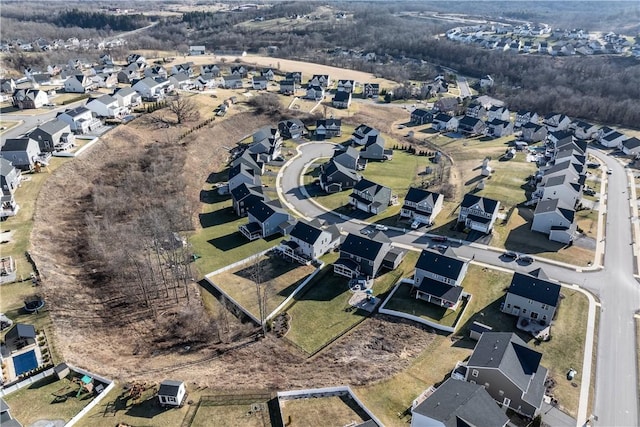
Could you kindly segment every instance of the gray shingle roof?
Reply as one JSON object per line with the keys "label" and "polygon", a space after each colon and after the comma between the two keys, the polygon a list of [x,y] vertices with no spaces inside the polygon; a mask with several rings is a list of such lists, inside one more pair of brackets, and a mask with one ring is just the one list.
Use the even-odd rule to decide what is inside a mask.
{"label": "gray shingle roof", "polygon": [[341,246],[341,250],[352,255],[368,260],[375,260],[378,255],[385,245],[384,242],[370,239],[369,238],[353,234],[348,234]]}
{"label": "gray shingle roof", "polygon": [[531,275],[515,272],[509,288],[508,293],[521,296],[521,297],[533,300],[550,306],[557,307],[560,295],[560,285]]}
{"label": "gray shingle roof", "polygon": [[416,269],[418,269],[431,272],[440,276],[456,280],[459,276],[465,264],[464,261],[444,255],[440,253],[428,250],[423,250],[416,264]]}
{"label": "gray shingle roof", "polygon": [[322,233],[322,229],[311,225],[307,223],[302,221],[298,221],[291,231],[290,236],[294,237],[307,243],[311,245],[315,243]]}
{"label": "gray shingle roof", "polygon": [[179,389],[183,382],[181,381],[168,380],[164,380],[160,385],[158,392],[158,395],[167,396],[177,397]]}
{"label": "gray shingle roof", "polygon": [[467,193],[464,196],[461,206],[462,207],[468,208],[477,204],[485,212],[490,213],[494,213],[498,206],[498,202],[492,199],[482,197]]}

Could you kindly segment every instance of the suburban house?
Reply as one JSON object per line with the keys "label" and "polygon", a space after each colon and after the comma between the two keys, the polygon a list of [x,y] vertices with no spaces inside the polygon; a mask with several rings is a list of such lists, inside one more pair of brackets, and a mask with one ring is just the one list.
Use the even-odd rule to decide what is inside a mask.
{"label": "suburban house", "polygon": [[198,90],[205,90],[212,89],[217,87],[217,83],[215,79],[209,75],[199,75],[192,83],[192,88]]}
{"label": "suburban house", "polygon": [[334,161],[330,161],[327,166],[325,166],[320,176],[320,185],[322,190],[328,193],[334,193],[349,189],[354,188],[358,182],[362,179],[361,175],[356,172],[356,170],[350,169]]}
{"label": "suburban house", "polygon": [[499,210],[500,202],[495,200],[474,195],[467,193],[464,197],[460,206],[460,210],[458,218],[458,224],[464,224],[464,227],[487,234],[491,233],[494,224],[497,218]]}
{"label": "suburban house", "polygon": [[494,137],[498,137],[507,136],[513,134],[513,123],[509,121],[506,121],[498,119],[494,119],[488,123],[488,134]]}
{"label": "suburban house", "polygon": [[204,55],[206,54],[206,50],[205,46],[201,45],[191,45],[193,46],[189,46],[189,55],[194,56]]}
{"label": "suburban house", "polygon": [[4,144],[0,149],[0,157],[1,157],[7,160],[16,168],[22,171],[27,171],[32,170],[37,160],[40,153],[40,149],[37,141],[29,137],[22,137],[20,138],[15,138],[7,139]]}
{"label": "suburban house", "polygon": [[319,86],[323,88],[323,89],[327,89],[331,84],[330,76],[328,75],[313,75],[311,79],[309,80],[308,85],[309,86]]}
{"label": "suburban house", "polygon": [[140,78],[140,74],[138,71],[132,70],[123,69],[117,72],[117,79],[118,83],[129,84]]}
{"label": "suburban house", "polygon": [[379,96],[380,90],[380,85],[377,83],[364,83],[363,88],[363,97],[366,98],[376,98]]}
{"label": "suburban house", "polygon": [[278,129],[283,138],[288,139],[298,139],[303,137],[308,133],[306,128],[303,122],[299,119],[289,119],[278,122]]}
{"label": "suburban house", "polygon": [[33,325],[21,323],[17,323],[5,334],[0,360],[5,367],[6,378],[9,383],[21,375],[37,368],[42,365],[43,360],[41,351],[37,339],[37,332]]}
{"label": "suburban house", "polygon": [[241,78],[246,78],[248,75],[248,71],[246,67],[242,65],[238,65],[240,66],[235,66],[231,67],[230,72],[231,75],[237,76]]}
{"label": "suburban house", "polygon": [[385,149],[385,141],[383,137],[378,134],[373,135],[369,135],[366,139],[365,145],[361,148],[360,153],[360,158],[368,160],[377,160],[381,161],[390,160],[393,158],[393,150],[389,149]]}
{"label": "suburban house", "polygon": [[16,81],[12,78],[9,78],[5,79],[0,79],[0,92],[5,93],[13,94],[17,88]]}
{"label": "suburban house", "polygon": [[118,101],[118,105],[122,107],[131,108],[141,105],[142,102],[141,97],[133,88],[129,87],[124,87],[122,88],[118,88],[113,91],[112,97]]}
{"label": "suburban house", "polygon": [[254,205],[260,202],[267,201],[268,199],[263,193],[262,186],[255,186],[245,183],[241,183],[230,190],[232,201],[232,206],[236,214],[240,217],[246,216],[249,208]]}
{"label": "suburban house", "polygon": [[261,201],[249,207],[247,212],[248,216],[248,223],[239,227],[240,232],[251,241],[261,238],[266,238],[277,233],[285,235],[290,231],[293,225],[291,216],[282,206],[278,200],[272,201]]}
{"label": "suburban house", "polygon": [[221,75],[221,71],[219,67],[215,64],[204,64],[202,65],[201,66],[201,73],[200,71],[201,76],[203,76],[207,78],[215,78],[220,76]]}
{"label": "suburban house", "polygon": [[302,82],[302,72],[290,72],[285,74],[285,80],[293,80],[299,86]]}
{"label": "suburban house", "polygon": [[240,155],[233,159],[230,166],[237,166],[238,164],[242,164],[252,169],[258,175],[262,175],[264,172],[264,162],[258,160],[258,154],[253,154],[247,150],[244,150]]}
{"label": "suburban house", "polygon": [[193,88],[193,80],[189,75],[184,72],[180,72],[171,75],[168,79],[171,85],[176,89],[183,90],[187,90]]}
{"label": "suburban house", "polygon": [[13,94],[12,98],[12,102],[13,106],[19,109],[35,109],[40,108],[49,102],[47,93],[41,90],[35,89],[17,89]]}
{"label": "suburban house", "polygon": [[149,77],[146,77],[140,80],[139,80],[132,85],[132,87],[136,92],[140,94],[143,100],[151,100],[151,101],[160,99],[165,96],[165,85],[159,82],[154,79]]}
{"label": "suburban house", "polygon": [[474,99],[466,108],[465,115],[483,120],[486,120],[487,111],[483,105],[483,104]]}
{"label": "suburban house", "polygon": [[0,422],[3,427],[24,427],[19,421],[14,418],[10,412],[10,407],[2,397],[0,397]]}
{"label": "suburban house", "polygon": [[457,130],[458,126],[458,119],[454,117],[444,113],[439,113],[433,117],[432,125],[433,129],[439,131],[452,131]]}
{"label": "suburban house", "polygon": [[560,301],[560,292],[561,286],[558,284],[533,275],[515,272],[501,308],[502,312],[516,316],[527,318],[533,320],[545,325],[549,325],[554,318],[557,309]]}
{"label": "suburban house", "polygon": [[570,127],[573,131],[576,138],[587,140],[594,138],[598,130],[598,127],[587,122],[583,121],[577,121],[572,123]]}
{"label": "suburban house", "polygon": [[189,77],[193,77],[194,73],[194,63],[190,62],[186,62],[188,63],[178,64],[172,66],[171,73],[173,75],[182,73],[183,74],[187,75]]}
{"label": "suburban house", "polygon": [[415,269],[413,288],[415,292],[416,299],[420,299],[447,309],[456,310],[461,299],[463,291],[462,284],[468,268],[469,263],[431,250],[423,250],[416,264]]}
{"label": "suburban house", "polygon": [[28,134],[29,137],[38,142],[40,152],[51,152],[68,147],[70,145],[74,144],[75,138],[71,131],[69,124],[58,119],[53,119],[40,125]]}
{"label": "suburban house", "polygon": [[360,146],[364,145],[369,141],[369,137],[373,136],[374,137],[379,135],[379,131],[376,129],[369,126],[365,124],[361,124],[355,129],[350,140],[351,142]]}
{"label": "suburban house", "polygon": [[350,93],[354,92],[356,86],[356,82],[353,80],[338,80],[337,85],[337,90],[338,92],[343,91]]}
{"label": "suburban house", "polygon": [[274,70],[270,68],[265,68],[260,71],[260,76],[264,77],[269,81],[273,81],[275,78],[276,74]]}
{"label": "suburban house", "polygon": [[338,137],[342,135],[341,128],[341,119],[322,119],[316,121],[316,128],[314,133],[317,140],[329,139],[334,137]]}
{"label": "suburban house", "polygon": [[351,146],[344,148],[342,146],[338,146],[335,150],[332,159],[332,161],[337,163],[347,168],[354,170],[363,170],[366,166],[366,162],[360,160],[360,153],[355,147]]}
{"label": "suburban house", "polygon": [[334,225],[327,227],[322,227],[318,219],[311,222],[299,220],[291,230],[288,240],[281,243],[279,250],[285,255],[303,264],[307,264],[310,261],[316,260],[323,255],[339,246],[341,237],[339,229]]}
{"label": "suburban house", "polygon": [[229,169],[228,180],[228,187],[229,191],[233,191],[237,187],[242,184],[245,184],[252,187],[255,186],[261,186],[261,182],[260,177],[254,170],[247,166],[241,163],[240,163],[235,166],[233,166]]}
{"label": "suburban house", "polygon": [[464,115],[460,120],[459,119],[457,130],[460,133],[471,135],[483,135],[486,129],[486,124],[480,119]]}
{"label": "suburban house", "polygon": [[525,142],[529,143],[533,143],[537,142],[542,141],[546,138],[548,132],[546,127],[532,122],[528,122],[521,126],[522,132],[522,138]]}
{"label": "suburban house", "polygon": [[623,141],[621,145],[621,148],[624,153],[629,156],[637,156],[640,152],[640,139],[636,137],[632,137]]}
{"label": "suburban house", "polygon": [[281,147],[283,140],[278,128],[270,127],[265,127],[255,132],[252,137],[253,141],[247,150],[252,154],[257,154],[260,161],[267,163],[277,158],[281,155]]}
{"label": "suburban house", "polygon": [[279,82],[280,86],[279,92],[280,94],[289,95],[294,95],[299,87],[299,83],[292,79],[286,79]]}
{"label": "suburban house", "polygon": [[391,203],[392,193],[390,188],[373,182],[366,179],[362,179],[353,187],[353,191],[349,198],[349,204],[355,208],[369,213],[376,214],[383,212]]}
{"label": "suburban house", "polygon": [[430,225],[441,210],[443,205],[444,195],[417,188],[411,187],[405,197],[403,205],[400,212],[400,217],[409,218],[409,220],[416,221],[422,224]]}
{"label": "suburban house", "polygon": [[319,85],[313,85],[309,84],[306,90],[306,92],[305,99],[309,99],[317,101],[321,101],[324,97],[325,96],[325,92],[323,87]]}
{"label": "suburban house", "polygon": [[573,142],[574,139],[573,132],[566,130],[560,130],[554,131],[548,133],[547,137],[547,141],[553,145],[554,147],[559,145],[563,145],[567,143]]}
{"label": "suburban house", "polygon": [[433,112],[423,109],[417,108],[411,112],[411,116],[410,120],[413,125],[423,125],[432,122],[433,118]]}
{"label": "suburban house", "polygon": [[93,116],[92,112],[84,106],[80,106],[73,109],[68,109],[57,114],[56,118],[69,124],[71,130],[76,134],[85,134],[102,126],[101,121]]}
{"label": "suburban house", "polygon": [[225,76],[221,77],[221,86],[227,89],[242,89],[243,87],[243,81],[241,76],[239,75],[231,74],[233,75]]}
{"label": "suburban house", "polygon": [[559,199],[568,206],[575,206],[582,196],[582,184],[580,178],[574,178],[571,173],[564,173],[549,177],[546,179],[542,188],[541,200]]}
{"label": "suburban house", "polygon": [[493,105],[489,108],[487,112],[487,120],[490,121],[497,119],[499,120],[508,121],[510,120],[510,112],[506,107]]}
{"label": "suburban house", "polygon": [[537,124],[539,120],[539,117],[537,113],[526,110],[519,110],[515,116],[515,128],[519,128],[523,126],[528,123],[532,123]]}
{"label": "suburban house", "polygon": [[91,85],[96,88],[111,88],[117,85],[118,81],[118,77],[116,72],[102,72],[97,74],[90,77]]}
{"label": "suburban house", "polygon": [[549,131],[564,130],[568,129],[571,124],[571,119],[567,116],[563,114],[554,113],[550,113],[544,117],[543,121],[544,125],[548,128]]}
{"label": "suburban house", "polygon": [[268,81],[267,77],[261,75],[259,76],[253,76],[252,79],[252,88],[255,90],[267,90],[268,85]]}
{"label": "suburban house", "polygon": [[338,260],[334,264],[334,273],[351,279],[361,277],[369,279],[375,278],[382,266],[391,270],[395,269],[401,261],[404,253],[400,251],[392,249],[391,242],[387,236],[380,232],[376,232],[368,237],[352,234],[348,234],[343,242],[340,246],[340,255]]}
{"label": "suburban house", "polygon": [[146,64],[147,63],[145,57],[142,56],[138,54],[133,53],[128,55],[126,60],[127,64],[137,63],[138,64]]}
{"label": "suburban house", "polygon": [[334,95],[332,102],[332,106],[335,108],[339,108],[344,109],[349,107],[351,103],[351,92],[346,91],[342,91],[338,90]]}
{"label": "suburban house", "polygon": [[613,131],[606,134],[602,136],[597,141],[602,145],[609,148],[616,148],[620,146],[628,137],[622,133],[617,131]]}
{"label": "suburban house", "polygon": [[432,387],[417,399],[412,406],[411,427],[458,427],[467,426],[506,427],[510,420],[484,388],[480,385],[449,378],[436,389]]}
{"label": "suburban house", "polygon": [[65,92],[70,93],[85,93],[91,90],[93,86],[91,79],[87,76],[83,74],[74,74],[66,79],[64,82],[64,88]]}
{"label": "suburban house", "polygon": [[10,161],[0,156],[0,186],[1,190],[0,195],[0,218],[16,215],[20,207],[16,202],[14,198],[14,193],[20,184],[21,178],[21,172],[13,166]]}
{"label": "suburban house", "polygon": [[549,235],[549,240],[567,244],[572,241],[576,231],[575,216],[575,211],[572,206],[568,205],[560,199],[539,200],[535,210],[531,230]]}
{"label": "suburban house", "polygon": [[98,98],[95,98],[86,103],[86,107],[94,113],[97,117],[114,118],[121,118],[130,112],[127,107],[120,106],[117,99],[109,95],[103,95]]}
{"label": "suburban house", "polygon": [[451,97],[448,97],[440,99],[434,103],[434,110],[444,113],[452,113],[454,114],[458,112],[459,106],[458,99]]}
{"label": "suburban house", "polygon": [[168,74],[165,68],[159,65],[155,65],[147,68],[143,71],[143,75],[146,77],[154,78],[158,77],[167,79],[168,75]]}
{"label": "suburban house", "polygon": [[486,75],[482,77],[479,82],[480,88],[484,88],[491,87],[494,85],[494,80],[490,75]]}
{"label": "suburban house", "polygon": [[516,334],[503,332],[483,332],[467,364],[465,380],[474,384],[482,385],[492,398],[504,408],[509,408],[525,416],[532,418],[536,416],[540,410],[545,391],[545,383],[547,376],[547,369],[540,365],[542,354],[530,349]]}
{"label": "suburban house", "polygon": [[182,406],[186,393],[185,383],[181,381],[167,380],[161,381],[161,383],[157,393],[159,403],[162,407],[167,406],[171,406],[178,407]]}

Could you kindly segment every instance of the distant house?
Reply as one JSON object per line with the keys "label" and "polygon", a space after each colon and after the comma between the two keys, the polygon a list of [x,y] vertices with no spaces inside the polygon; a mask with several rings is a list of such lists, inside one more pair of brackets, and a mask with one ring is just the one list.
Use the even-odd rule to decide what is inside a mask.
{"label": "distant house", "polygon": [[245,150],[231,162],[231,166],[234,167],[240,164],[242,164],[250,168],[254,171],[256,175],[262,175],[264,172],[265,163],[259,160],[259,155],[251,153],[249,150]]}
{"label": "distant house", "polygon": [[303,122],[299,119],[289,119],[278,122],[278,129],[283,138],[288,139],[298,139],[303,137],[308,133],[306,128]]}
{"label": "distant house", "polygon": [[515,120],[515,128],[519,128],[523,126],[528,123],[532,123],[537,124],[539,120],[539,117],[537,113],[526,110],[520,110],[516,113]]}
{"label": "distant house", "polygon": [[4,203],[6,197],[11,197],[16,191],[20,184],[21,178],[21,174],[20,170],[14,167],[10,160],[0,156],[0,185],[2,193],[2,202]]}
{"label": "distant house", "polygon": [[52,119],[39,126],[28,134],[29,137],[38,142],[40,152],[52,152],[58,149],[71,144],[75,143],[75,138],[71,131],[70,125],[62,120]]}
{"label": "distant house", "polygon": [[13,106],[19,109],[35,109],[40,108],[49,102],[47,93],[41,90],[35,89],[18,89],[13,93],[12,102]]}
{"label": "distant house", "polygon": [[316,139],[319,140],[329,139],[334,137],[338,137],[342,135],[341,128],[341,119],[322,119],[316,121],[316,128],[314,134]]}
{"label": "distant house", "polygon": [[289,235],[289,239],[285,241],[279,246],[279,250],[286,256],[301,263],[305,264],[310,261],[318,259],[323,255],[339,246],[341,237],[339,229],[334,225],[326,227],[322,227],[319,221],[307,222],[299,220],[292,229]]}
{"label": "distant house", "polygon": [[1,157],[7,160],[16,168],[23,171],[27,171],[32,170],[40,152],[38,142],[29,137],[22,137],[20,138],[11,138],[6,140],[4,144],[0,149],[0,157]]}
{"label": "distant house", "polygon": [[232,75],[237,76],[241,78],[246,78],[248,75],[248,71],[246,67],[242,65],[238,65],[240,66],[235,66],[231,67],[230,72]]}
{"label": "distant house", "polygon": [[155,65],[147,68],[143,71],[143,75],[146,77],[157,78],[155,77],[165,78],[165,80],[168,76],[168,74],[165,68],[159,65]]}
{"label": "distant house", "polygon": [[416,108],[411,112],[411,116],[410,120],[413,125],[423,125],[432,122],[433,118],[433,113],[428,110]]}
{"label": "distant house", "polygon": [[86,107],[94,113],[97,117],[114,118],[121,118],[130,112],[127,107],[120,106],[117,99],[109,95],[103,95],[98,98],[95,98],[86,103]]}
{"label": "distant house", "polygon": [[465,380],[475,384],[482,385],[492,398],[500,404],[504,409],[509,408],[516,412],[531,418],[535,417],[540,411],[545,391],[545,382],[547,378],[547,369],[540,365],[542,354],[531,349],[516,335],[512,333],[494,332],[484,332],[480,338],[467,364]]}
{"label": "distant house", "polygon": [[220,79],[222,79],[222,86],[227,89],[242,89],[243,87],[243,81],[241,76],[237,75],[231,75],[229,76],[224,76]]}
{"label": "distant house", "polygon": [[535,210],[531,230],[549,235],[550,240],[556,241],[567,244],[572,241],[576,231],[575,216],[575,210],[560,199],[539,200]]}
{"label": "distant house", "polygon": [[201,76],[203,76],[209,79],[211,78],[215,78],[220,76],[221,72],[220,68],[215,64],[204,64],[202,65],[201,66]]}
{"label": "distant house", "polygon": [[267,77],[263,76],[253,76],[252,79],[252,88],[255,90],[267,90],[268,85],[268,81]]}
{"label": "distant house", "polygon": [[364,83],[363,88],[363,97],[366,98],[378,98],[380,91],[380,85],[377,83]]}
{"label": "distant house", "polygon": [[353,80],[338,80],[337,85],[337,90],[338,92],[342,91],[350,93],[354,92],[356,86],[356,82]]}
{"label": "distant house", "polygon": [[547,141],[555,146],[561,145],[572,142],[574,139],[573,132],[566,130],[560,130],[556,131],[552,131],[547,134]]}
{"label": "distant house", "polygon": [[143,100],[156,100],[164,98],[165,94],[165,86],[163,83],[159,82],[154,79],[149,77],[146,77],[140,80],[139,80],[132,85],[132,87],[135,91],[139,93]]}
{"label": "distant house", "polygon": [[415,267],[414,282],[413,286],[416,293],[416,299],[420,299],[451,310],[456,310],[461,299],[463,291],[462,284],[468,268],[468,260],[467,262],[429,250],[423,250],[420,255]]}
{"label": "distant house", "polygon": [[92,82],[90,78],[83,74],[76,74],[71,76],[64,81],[64,88],[65,92],[70,93],[85,93],[93,88]]}
{"label": "distant house", "polygon": [[308,83],[308,86],[319,86],[323,88],[323,89],[327,89],[331,84],[331,80],[329,75],[326,75],[314,74]]}
{"label": "distant house", "polygon": [[583,121],[575,121],[570,127],[573,131],[576,138],[588,140],[594,138],[597,132],[598,127],[587,122]]}
{"label": "distant house", "polygon": [[281,155],[281,148],[283,139],[277,127],[266,127],[258,130],[252,135],[253,143],[246,149],[252,154],[257,154],[260,161],[267,163],[273,160]]}
{"label": "distant house", "polygon": [[263,193],[262,186],[255,186],[245,183],[241,183],[230,190],[234,212],[240,217],[246,216],[250,207],[260,202],[267,201],[269,200]]}
{"label": "distant house", "polygon": [[191,45],[193,46],[189,46],[189,55],[194,56],[204,55],[206,54],[206,50],[205,46],[201,45]]}
{"label": "distant house", "polygon": [[117,85],[118,81],[118,77],[116,72],[102,72],[90,77],[91,85],[96,88],[111,88]]}
{"label": "distant house", "polygon": [[260,76],[265,77],[267,81],[273,81],[275,78],[276,74],[274,70],[270,68],[265,68],[260,71]]}
{"label": "distant house", "polygon": [[325,168],[320,176],[320,185],[322,190],[328,193],[334,193],[353,188],[362,179],[361,175],[354,170],[341,165],[331,160]]}
{"label": "distant house", "polygon": [[353,187],[353,191],[349,198],[349,204],[355,208],[362,211],[375,214],[383,212],[391,203],[391,197],[392,193],[390,188],[373,182],[366,179],[362,179]]}
{"label": "distant house", "polygon": [[306,90],[306,92],[305,99],[309,99],[317,101],[322,101],[320,100],[324,99],[325,93],[324,88],[318,85],[309,85]]}
{"label": "distant house", "polygon": [[355,129],[350,140],[350,142],[359,146],[364,146],[368,142],[370,137],[377,137],[380,132],[376,129],[369,126],[365,124],[361,124]]}
{"label": "distant house", "polygon": [[520,317],[524,317],[541,323],[542,324],[549,325],[554,317],[560,301],[560,295],[561,285],[532,275],[515,272],[505,298],[501,311],[505,313]]}
{"label": "distant house", "polygon": [[294,80],[290,79],[286,79],[279,82],[280,86],[279,93],[285,95],[294,95],[299,88],[299,83],[298,83]]}
{"label": "distant house", "polygon": [[500,137],[507,136],[513,134],[513,123],[509,121],[506,121],[498,119],[494,119],[488,123],[488,134],[494,137]]}
{"label": "distant house", "polygon": [[567,116],[563,114],[555,113],[550,113],[544,117],[543,123],[547,127],[549,131],[564,130],[568,129],[571,123],[571,119]]}
{"label": "distant house", "polygon": [[434,110],[444,113],[454,113],[454,114],[458,111],[459,107],[458,99],[451,97],[446,97],[440,99],[434,103]]}
{"label": "distant house", "polygon": [[13,94],[17,88],[16,82],[13,78],[10,78],[6,79],[0,79],[0,92],[5,93]]}
{"label": "distant house", "polygon": [[176,89],[183,90],[187,90],[192,88],[193,84],[191,77],[187,74],[183,72],[179,72],[172,75],[168,79],[171,85]]}
{"label": "distant house", "polygon": [[[334,273],[346,277],[350,279],[359,277],[372,278],[376,277],[384,263],[388,268],[392,270],[399,264],[398,260],[402,255],[396,251],[392,252],[392,257],[387,257],[392,250],[391,240],[382,233],[376,233],[368,237],[353,234],[349,233],[340,247],[340,255],[338,260],[334,264]],[[385,257],[387,261],[385,264]]]}
{"label": "distant house", "polygon": [[494,84],[494,79],[489,75],[485,75],[485,76],[481,78],[479,82],[480,88],[485,88],[492,87]]}
{"label": "distant house", "polygon": [[393,150],[389,149],[385,149],[385,141],[383,137],[378,134],[373,135],[369,135],[367,138],[365,143],[360,152],[361,159],[382,161],[392,160],[393,156]]}
{"label": "distant house", "polygon": [[575,206],[582,196],[582,184],[581,180],[574,179],[571,173],[565,173],[545,178],[542,197],[543,200],[554,199],[559,199],[568,206]]}
{"label": "distant house", "polygon": [[417,188],[411,187],[405,197],[403,205],[400,212],[400,216],[424,224],[430,225],[441,210],[443,205],[444,198],[443,194],[435,193]]}
{"label": "distant house", "polygon": [[284,235],[288,234],[293,226],[293,219],[277,200],[272,201],[267,201],[257,202],[248,209],[248,223],[239,227],[241,233],[250,240],[255,240],[259,238],[266,238],[278,233]]}
{"label": "distant house", "polygon": [[621,148],[624,153],[629,156],[637,156],[640,152],[640,139],[636,137],[632,137],[623,141],[621,145]]}
{"label": "distant house", "polygon": [[500,202],[495,200],[474,195],[467,193],[464,197],[460,207],[460,211],[458,217],[458,224],[464,224],[464,227],[487,234],[491,232],[499,211]]}
{"label": "distant house", "polygon": [[93,116],[92,111],[84,106],[80,106],[73,109],[68,109],[63,112],[58,113],[57,118],[58,119],[70,125],[70,130],[76,134],[84,134],[102,127],[102,122]]}
{"label": "distant house", "polygon": [[126,60],[127,64],[137,63],[138,64],[146,64],[146,59],[142,56],[141,55],[132,53],[128,55]]}
{"label": "distant house", "polygon": [[604,146],[610,148],[616,148],[620,146],[628,137],[622,133],[617,131],[613,131],[599,138],[599,143]]}
{"label": "distant house", "polygon": [[182,406],[186,393],[185,383],[181,381],[165,380],[160,385],[157,395],[160,406],[171,406],[178,407]]}
{"label": "distant house", "polygon": [[465,115],[483,120],[485,119],[487,114],[487,110],[485,108],[480,102],[474,101],[466,108]]}
{"label": "distant house", "polygon": [[349,107],[351,103],[351,92],[345,91],[339,91],[334,94],[332,101],[332,107],[337,108],[344,109]]}
{"label": "distant house", "polygon": [[215,79],[209,75],[201,75],[196,78],[193,82],[193,89],[200,90],[205,90],[212,89],[217,87],[217,83]]}
{"label": "distant house", "polygon": [[482,385],[474,384],[449,378],[434,391],[428,394],[426,398],[420,402],[416,402],[412,407],[411,427],[444,427],[477,426],[506,427],[509,422],[509,418],[505,414],[498,406]]}
{"label": "distant house", "polygon": [[508,121],[510,120],[510,114],[509,110],[505,107],[501,106],[496,106],[494,105],[489,108],[487,112],[487,120],[490,121],[497,119],[499,120]]}
{"label": "distant house", "polygon": [[247,166],[241,163],[240,163],[235,166],[233,166],[229,169],[228,180],[228,185],[229,191],[233,191],[234,189],[242,184],[245,184],[252,187],[255,186],[261,186],[261,182],[260,177],[254,170]]}
{"label": "distant house", "polygon": [[459,120],[457,129],[459,133],[470,135],[483,135],[486,129],[486,124],[480,119],[468,116],[464,116]]}
{"label": "distant house", "polygon": [[129,108],[133,108],[142,104],[141,96],[131,87],[116,88],[111,96],[117,100],[119,106]]}
{"label": "distant house", "polygon": [[293,80],[299,86],[302,82],[302,72],[290,72],[285,74],[285,80]]}
{"label": "distant house", "polygon": [[458,127],[458,119],[454,117],[444,113],[439,113],[433,118],[432,125],[433,129],[440,131],[455,131]]}
{"label": "distant house", "polygon": [[542,141],[546,138],[548,132],[546,127],[532,122],[528,122],[521,126],[522,132],[522,138],[525,142],[529,143],[533,143],[537,142]]}

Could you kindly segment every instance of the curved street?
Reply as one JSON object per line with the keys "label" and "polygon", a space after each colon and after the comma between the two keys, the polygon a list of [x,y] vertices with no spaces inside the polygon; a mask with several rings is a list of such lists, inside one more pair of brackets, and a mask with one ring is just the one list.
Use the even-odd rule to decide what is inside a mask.
{"label": "curved street", "polygon": [[[462,241],[456,251],[461,257],[472,258],[477,262],[511,270],[524,272],[536,267],[543,267],[549,277],[565,284],[576,285],[588,290],[598,297],[601,305],[598,338],[593,417],[595,425],[610,426],[635,426],[640,424],[638,416],[638,381],[634,314],[640,307],[640,287],[634,276],[635,268],[634,250],[636,246],[633,241],[631,200],[625,168],[616,159],[591,149],[589,153],[598,156],[612,173],[607,175],[608,185],[605,236],[610,236],[604,239],[604,268],[581,269],[570,265],[538,259],[532,264],[526,266],[502,261],[499,257],[505,250],[498,248],[493,248]],[[319,218],[337,225],[345,232],[357,233],[369,224],[329,212],[312,201],[301,184],[301,176],[307,165],[319,158],[332,156],[335,144],[318,142],[299,145],[297,156],[287,162],[278,174],[277,185],[280,198],[290,208],[306,218]],[[423,233],[414,231],[389,230],[386,234],[397,244],[410,246],[421,249],[433,244],[430,238]],[[587,404],[582,402],[582,397],[577,421],[579,426],[583,425],[592,414],[587,414]]]}

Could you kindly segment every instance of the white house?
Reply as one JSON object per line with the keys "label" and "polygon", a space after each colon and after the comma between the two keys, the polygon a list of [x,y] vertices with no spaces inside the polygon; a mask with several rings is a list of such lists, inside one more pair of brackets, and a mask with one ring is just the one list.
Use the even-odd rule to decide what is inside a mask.
{"label": "white house", "polygon": [[66,79],[64,83],[64,88],[65,92],[72,93],[84,93],[92,89],[92,84],[91,79],[83,74],[75,74]]}
{"label": "white house", "polygon": [[135,91],[139,93],[143,99],[156,99],[164,97],[164,91],[165,85],[149,77],[147,77],[136,82],[132,87]]}
{"label": "white house", "polygon": [[325,91],[324,93],[324,88],[319,85],[312,85],[307,88],[305,98],[317,101],[324,99]]}
{"label": "white house", "polygon": [[466,228],[488,234],[490,233],[497,218],[499,211],[500,202],[495,200],[468,193],[463,197],[458,218],[458,223],[463,223]]}
{"label": "white house", "polygon": [[550,240],[554,240],[564,243],[569,243],[573,238],[576,228],[574,221],[575,217],[575,211],[559,199],[542,200],[537,204],[531,230],[539,232],[549,235]]}
{"label": "white house", "polygon": [[94,113],[97,117],[114,118],[120,118],[127,114],[128,114],[128,108],[120,105],[117,99],[109,95],[103,95],[98,98],[90,100],[85,106]]}
{"label": "white house", "polygon": [[159,389],[157,394],[159,402],[161,406],[171,406],[178,407],[182,405],[184,398],[186,394],[186,390],[185,383],[181,381],[168,380],[164,380],[160,385]]}
{"label": "white house", "polygon": [[201,45],[194,45],[189,47],[189,55],[193,56],[200,55],[205,55],[206,51],[205,46]]}
{"label": "white house", "polygon": [[68,109],[58,114],[56,118],[69,124],[71,131],[77,134],[84,134],[96,129],[102,125],[101,121],[93,116],[92,111],[84,106],[80,106],[73,109]]}
{"label": "white house", "polygon": [[492,87],[494,84],[494,79],[489,75],[487,75],[480,79],[479,85],[480,83],[480,88],[485,88]]}
{"label": "white house", "polygon": [[133,88],[129,87],[125,87],[123,88],[119,88],[114,91],[112,95],[118,101],[118,105],[122,107],[127,107],[132,108],[137,106],[142,103],[141,97]]}

